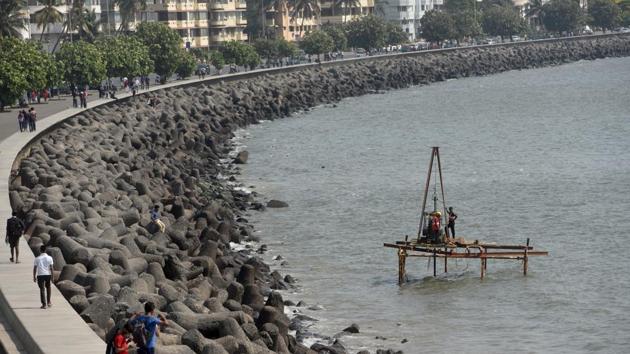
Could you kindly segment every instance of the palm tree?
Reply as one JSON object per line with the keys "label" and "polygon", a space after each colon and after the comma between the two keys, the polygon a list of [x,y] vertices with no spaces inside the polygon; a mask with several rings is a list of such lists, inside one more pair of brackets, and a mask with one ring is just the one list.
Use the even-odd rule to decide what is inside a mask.
{"label": "palm tree", "polygon": [[357,8],[361,8],[361,4],[360,0],[335,0],[336,5],[340,7],[343,7],[343,22],[346,22],[348,9],[350,9],[350,15],[352,15],[352,9]]}
{"label": "palm tree", "polygon": [[74,36],[75,30],[80,40],[81,39],[89,42],[93,42],[97,34],[100,22],[94,10],[90,11],[84,7],[84,1],[78,0],[73,1],[69,0],[72,7],[68,13],[64,22],[62,32],[52,50],[54,52],[62,39],[70,33],[71,41]]}
{"label": "palm tree", "polygon": [[129,30],[129,24],[136,21],[136,15],[140,12],[146,9],[146,0],[114,0],[114,4],[118,5],[121,18],[121,24],[119,30],[120,32]]}
{"label": "palm tree", "polygon": [[0,1],[0,37],[21,37],[20,30],[26,29],[26,23],[23,17],[22,11],[26,5],[26,0],[8,0],[6,1]]}
{"label": "palm tree", "polygon": [[542,0],[530,0],[528,6],[528,8],[525,14],[525,16],[529,19],[532,24],[539,25],[540,23],[540,17],[542,16],[543,2]]}
{"label": "palm tree", "polygon": [[36,12],[34,14],[34,18],[37,24],[37,26],[42,28],[42,32],[41,36],[40,41],[42,41],[47,28],[49,24],[59,23],[63,21],[63,15],[56,7],[60,5],[58,0],[42,0],[44,7]]}
{"label": "palm tree", "polygon": [[265,11],[269,11],[273,9],[275,12],[275,22],[276,30],[280,24],[282,24],[284,14],[288,12],[288,0],[269,0],[266,6]]}
{"label": "palm tree", "polygon": [[291,17],[293,21],[301,14],[302,18],[300,29],[300,38],[304,27],[304,22],[306,18],[318,17],[321,11],[319,0],[290,0],[290,6],[292,10]]}

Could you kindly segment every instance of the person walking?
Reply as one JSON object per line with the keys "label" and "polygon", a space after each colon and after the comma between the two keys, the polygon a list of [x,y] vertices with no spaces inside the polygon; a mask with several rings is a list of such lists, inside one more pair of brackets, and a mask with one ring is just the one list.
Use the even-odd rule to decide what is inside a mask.
{"label": "person walking", "polygon": [[155,314],[155,305],[151,302],[146,302],[144,306],[145,314],[134,316],[130,321],[133,328],[133,337],[134,341],[138,347],[137,354],[154,354],[157,343],[157,338],[159,335],[159,326],[168,326],[168,322],[162,314]]}
{"label": "person walking", "polygon": [[33,106],[29,110],[28,118],[29,128],[29,132],[33,132],[36,131],[37,112],[36,111]]}
{"label": "person walking", "polygon": [[454,214],[453,207],[449,207],[448,212],[448,222],[447,227],[450,231],[450,236],[455,239],[455,222],[458,217],[455,213]]}
{"label": "person walking", "polygon": [[42,245],[40,248],[40,252],[39,256],[35,258],[33,272],[33,281],[38,284],[40,291],[40,299],[42,304],[41,308],[45,309],[52,306],[51,299],[51,280],[53,272],[53,258],[46,253],[46,246]]}
{"label": "person walking", "polygon": [[77,95],[76,88],[75,90],[74,85],[71,89],[72,99],[73,104],[73,108],[78,108]]}
{"label": "person walking", "polygon": [[24,132],[24,123],[25,119],[24,114],[25,114],[24,110],[20,110],[17,117],[19,129],[20,132]]}
{"label": "person walking", "polygon": [[23,221],[18,218],[15,211],[12,213],[12,217],[7,220],[6,235],[5,242],[9,244],[11,256],[10,259],[11,262],[19,263],[19,241],[25,229]]}

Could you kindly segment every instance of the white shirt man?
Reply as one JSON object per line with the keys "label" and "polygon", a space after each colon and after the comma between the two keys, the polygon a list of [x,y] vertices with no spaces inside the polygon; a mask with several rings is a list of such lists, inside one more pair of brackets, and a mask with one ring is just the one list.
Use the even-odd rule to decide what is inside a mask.
{"label": "white shirt man", "polygon": [[53,272],[53,258],[46,253],[46,246],[42,245],[40,249],[40,255],[34,259],[33,277],[33,281],[38,283],[40,291],[40,299],[42,304],[41,308],[45,309],[52,306],[51,299],[51,283]]}

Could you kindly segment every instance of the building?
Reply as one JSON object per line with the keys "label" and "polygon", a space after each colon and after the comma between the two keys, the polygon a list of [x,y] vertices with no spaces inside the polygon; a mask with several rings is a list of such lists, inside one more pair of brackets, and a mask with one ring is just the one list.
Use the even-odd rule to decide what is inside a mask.
{"label": "building", "polygon": [[[38,25],[35,19],[35,14],[43,8],[44,6],[41,1],[33,0],[27,0],[28,7],[27,12],[29,19],[28,33],[25,36],[25,38],[41,39],[44,48],[50,51],[53,49],[61,37],[65,35],[67,31],[66,24],[71,25],[71,23],[68,23],[69,19],[68,13],[69,14],[72,6],[70,1],[60,2],[60,5],[54,7],[63,15],[63,20],[60,22],[47,24],[46,27]],[[101,8],[101,0],[83,0],[84,9],[90,12],[94,12],[98,19],[100,18]]]}
{"label": "building", "polygon": [[321,16],[321,24],[339,24],[349,22],[357,18],[375,13],[375,0],[357,0],[357,5],[359,6],[346,8],[345,6],[334,0],[320,0]]}
{"label": "building", "polygon": [[444,0],[376,0],[376,10],[377,15],[382,16],[385,20],[399,24],[402,29],[409,34],[409,39],[414,40],[419,38],[420,28],[420,20],[427,11],[440,8],[444,4]]}

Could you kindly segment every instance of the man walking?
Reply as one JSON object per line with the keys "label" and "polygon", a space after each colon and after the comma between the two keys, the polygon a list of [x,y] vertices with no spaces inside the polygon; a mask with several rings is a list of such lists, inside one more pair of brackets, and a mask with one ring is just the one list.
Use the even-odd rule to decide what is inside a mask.
{"label": "man walking", "polygon": [[46,246],[42,245],[40,248],[40,255],[34,259],[33,277],[33,281],[38,283],[40,291],[40,299],[42,304],[41,308],[45,309],[52,306],[51,299],[51,280],[53,272],[53,258],[46,253]]}
{"label": "man walking", "polygon": [[145,311],[145,315],[140,315],[131,319],[131,323],[133,328],[133,338],[138,348],[137,354],[154,354],[157,343],[157,338],[159,335],[159,325],[167,326],[168,322],[162,314],[155,314],[155,305],[151,302],[146,302],[144,306]]}
{"label": "man walking", "polygon": [[[10,260],[12,262],[19,263],[19,240],[25,230],[25,226],[23,222],[16,216],[16,212],[12,212],[12,217],[7,220],[6,237],[5,242],[9,244],[10,248],[11,255]],[[15,259],[14,256],[14,250],[15,252]]]}

